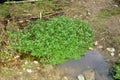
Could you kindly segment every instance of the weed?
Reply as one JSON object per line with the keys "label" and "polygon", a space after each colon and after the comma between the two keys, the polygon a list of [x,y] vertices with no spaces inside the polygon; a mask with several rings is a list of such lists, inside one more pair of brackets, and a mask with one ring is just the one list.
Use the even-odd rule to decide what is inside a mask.
{"label": "weed", "polygon": [[5,16],[9,14],[9,10],[7,5],[3,4],[5,5],[0,4],[0,14],[1,16]]}
{"label": "weed", "polygon": [[120,7],[116,7],[118,8],[108,9],[102,9],[101,11],[97,16],[101,18],[107,18],[115,15],[120,14]]}
{"label": "weed", "polygon": [[27,69],[30,68],[34,66],[32,62],[31,64],[31,61],[27,58],[23,60],[24,64],[22,66],[23,69]]}
{"label": "weed", "polygon": [[26,14],[27,13],[32,14],[36,16],[37,15],[38,17],[40,10],[43,14],[42,15],[45,13],[43,12],[48,12],[53,10],[57,8],[54,3],[55,1],[56,0],[49,1],[51,0],[40,0],[38,1],[33,4],[34,3],[29,3],[15,4],[9,5],[11,4],[0,4],[0,17],[3,16],[5,16],[9,14],[12,16],[21,16],[22,14]]}
{"label": "weed", "polygon": [[12,59],[12,55],[7,51],[3,51],[1,52],[0,53],[0,60],[4,61],[8,61],[11,57]]}
{"label": "weed", "polygon": [[115,38],[113,38],[113,42],[114,42],[118,45],[120,45],[120,40]]}
{"label": "weed", "polygon": [[41,59],[39,61],[47,63],[56,64],[60,63],[68,59],[75,58],[80,58],[88,48],[90,46],[93,44],[93,32],[89,25],[85,22],[80,20],[81,19],[73,19],[62,16],[62,17],[53,18],[47,21],[41,20],[37,20],[36,22],[32,22],[22,31],[24,32],[17,31],[16,33],[15,31],[10,33],[9,35],[12,39],[13,40],[13,44],[12,45],[13,49],[18,50],[24,53],[30,53],[30,55],[35,56]]}
{"label": "weed", "polygon": [[120,80],[120,59],[114,66],[113,68],[114,72],[114,76],[113,76],[115,80]]}

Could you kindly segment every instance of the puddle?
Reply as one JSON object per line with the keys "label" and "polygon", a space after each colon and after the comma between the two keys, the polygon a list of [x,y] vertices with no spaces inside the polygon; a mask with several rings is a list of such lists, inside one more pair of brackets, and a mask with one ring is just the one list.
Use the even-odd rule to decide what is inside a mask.
{"label": "puddle", "polygon": [[104,56],[101,55],[98,51],[94,50],[95,51],[88,51],[81,59],[77,60],[68,60],[67,62],[57,65],[57,66],[59,69],[64,71],[65,72],[65,76],[68,76],[69,80],[77,80],[77,76],[83,72],[84,71],[93,69],[91,70],[95,70],[96,74],[95,76],[96,80],[112,80],[112,79],[109,73],[109,64],[105,61]]}

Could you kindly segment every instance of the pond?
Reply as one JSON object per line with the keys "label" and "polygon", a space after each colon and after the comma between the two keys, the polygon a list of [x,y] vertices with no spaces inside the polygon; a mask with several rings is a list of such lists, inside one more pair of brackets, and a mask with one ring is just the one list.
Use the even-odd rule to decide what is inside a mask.
{"label": "pond", "polygon": [[68,76],[69,80],[77,80],[77,76],[83,72],[87,70],[91,70],[91,69],[95,71],[95,79],[98,80],[112,80],[112,78],[109,72],[109,67],[110,67],[108,63],[106,61],[104,57],[105,56],[103,56],[98,52],[100,51],[94,50],[92,51],[88,51],[81,59],[77,60],[71,59],[73,60],[68,60],[67,62],[57,65],[57,66],[60,70],[64,71],[66,76]]}

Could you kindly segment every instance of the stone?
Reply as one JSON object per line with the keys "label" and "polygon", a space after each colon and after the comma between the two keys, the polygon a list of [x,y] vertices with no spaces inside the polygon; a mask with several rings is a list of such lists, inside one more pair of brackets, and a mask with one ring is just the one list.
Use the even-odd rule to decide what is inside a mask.
{"label": "stone", "polygon": [[78,80],[85,80],[85,79],[84,75],[80,74],[78,77]]}
{"label": "stone", "polygon": [[19,23],[23,23],[25,21],[21,20],[20,19]]}
{"label": "stone", "polygon": [[30,69],[27,69],[28,74],[29,73],[30,73],[34,72]]}
{"label": "stone", "polygon": [[26,62],[23,64],[27,65],[28,63],[28,61],[24,61]]}
{"label": "stone", "polygon": [[104,46],[100,45],[96,48],[102,49],[103,47]]}
{"label": "stone", "polygon": [[120,53],[118,55],[120,58]]}
{"label": "stone", "polygon": [[14,57],[17,59],[21,57],[18,55]]}
{"label": "stone", "polygon": [[114,56],[116,54],[112,52],[111,54],[110,52],[111,56]]}
{"label": "stone", "polygon": [[69,79],[65,76],[64,75],[63,80],[67,80]]}
{"label": "stone", "polygon": [[86,70],[88,71],[84,71],[83,74],[85,78],[85,80],[95,80],[95,71],[93,70]]}
{"label": "stone", "polygon": [[118,5],[114,5],[114,7],[120,7]]}
{"label": "stone", "polygon": [[91,14],[90,12],[87,13],[89,17]]}
{"label": "stone", "polygon": [[98,41],[95,41],[94,44],[96,47],[98,45]]}
{"label": "stone", "polygon": [[91,47],[89,47],[89,50],[95,50]]}
{"label": "stone", "polygon": [[38,64],[38,61],[34,61],[34,64]]}
{"label": "stone", "polygon": [[115,52],[115,48],[107,48],[107,51],[111,52]]}

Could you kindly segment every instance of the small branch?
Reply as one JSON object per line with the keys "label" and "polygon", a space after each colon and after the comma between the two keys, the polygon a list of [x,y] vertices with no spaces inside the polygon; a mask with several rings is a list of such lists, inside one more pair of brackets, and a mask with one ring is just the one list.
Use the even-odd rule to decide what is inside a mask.
{"label": "small branch", "polygon": [[41,12],[39,17],[34,17],[30,18],[30,20],[34,20],[32,21],[43,18],[44,19],[46,20],[53,17],[54,16],[59,16],[64,14],[64,12],[62,11],[57,12],[59,11],[55,12],[54,12],[47,15],[42,15]]}
{"label": "small branch", "polygon": [[37,0],[27,0],[25,1],[13,1],[5,2],[5,4],[13,4],[26,3],[31,3],[39,1]]}

